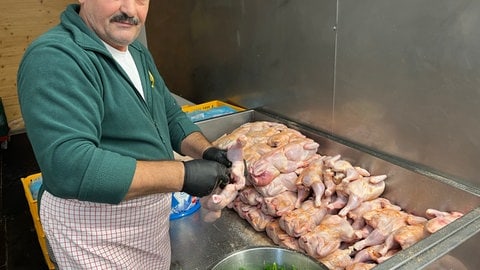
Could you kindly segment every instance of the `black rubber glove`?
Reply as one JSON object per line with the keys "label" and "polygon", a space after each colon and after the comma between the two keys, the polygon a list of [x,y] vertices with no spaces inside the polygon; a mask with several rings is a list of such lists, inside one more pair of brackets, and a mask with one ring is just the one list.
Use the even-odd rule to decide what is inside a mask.
{"label": "black rubber glove", "polygon": [[214,147],[211,147],[204,151],[202,158],[204,159],[218,162],[224,165],[228,168],[230,168],[232,164],[231,161],[228,160],[227,155],[227,151]]}
{"label": "black rubber glove", "polygon": [[228,170],[225,166],[217,162],[206,160],[198,159],[194,159],[196,160],[185,161],[184,164],[185,171],[183,187],[181,191],[189,194],[193,196],[202,197],[208,195],[218,186],[224,186],[229,183],[230,180]]}

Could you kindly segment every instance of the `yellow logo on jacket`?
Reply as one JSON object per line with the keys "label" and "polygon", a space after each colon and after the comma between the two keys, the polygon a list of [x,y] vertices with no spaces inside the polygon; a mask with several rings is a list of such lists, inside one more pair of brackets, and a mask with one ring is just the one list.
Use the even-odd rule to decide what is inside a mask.
{"label": "yellow logo on jacket", "polygon": [[149,79],[151,83],[151,88],[154,88],[155,81],[154,77],[150,71],[148,71],[149,77]]}

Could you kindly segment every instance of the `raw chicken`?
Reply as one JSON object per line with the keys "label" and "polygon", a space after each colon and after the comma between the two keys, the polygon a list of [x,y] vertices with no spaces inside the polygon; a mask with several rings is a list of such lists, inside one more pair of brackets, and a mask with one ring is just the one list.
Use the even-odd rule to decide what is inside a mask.
{"label": "raw chicken", "polygon": [[[215,195],[203,203],[209,211],[204,215],[214,220],[219,217],[222,207],[233,208],[241,218],[246,219],[256,231],[265,231],[275,244],[304,252],[321,261],[331,269],[370,269],[394,255],[400,250],[407,248],[463,215],[458,212],[444,212],[428,209],[426,215],[429,219],[408,214],[385,198],[378,198],[384,192],[386,175],[371,175],[369,171],[341,158],[341,155],[323,156],[317,153],[319,145],[299,132],[281,124],[263,121],[245,124],[214,142],[216,146],[228,150],[229,158],[235,166],[232,166],[232,183],[223,190],[217,190]],[[217,198],[219,202],[213,205],[213,198]],[[243,174],[246,165],[248,177]]]}
{"label": "raw chicken", "polygon": [[[385,239],[384,243],[376,246],[377,257],[375,261],[379,262],[389,257],[388,253],[396,252],[400,249],[405,249],[409,247],[429,235],[424,229],[424,226],[427,220],[425,218],[412,215],[408,215],[406,219],[407,225],[401,227],[393,232]],[[368,249],[372,247],[366,248]]]}
{"label": "raw chicken", "polygon": [[274,217],[280,217],[285,213],[290,211],[294,209],[297,198],[297,193],[290,191],[285,191],[273,197],[265,197],[261,206],[261,210],[266,214],[270,215]]}
{"label": "raw chicken", "polygon": [[323,170],[323,182],[325,186],[324,196],[324,201],[329,202],[330,202],[336,190],[336,186],[334,176],[335,178],[335,174],[331,168],[330,168]]}
{"label": "raw chicken", "polygon": [[264,198],[255,188],[250,186],[251,187],[246,187],[238,193],[238,198],[245,203],[253,206],[256,205],[263,203]]}
{"label": "raw chicken", "polygon": [[382,244],[389,235],[401,227],[407,225],[408,214],[402,211],[392,209],[387,208],[383,209],[377,209],[366,212],[363,216],[369,226],[375,229],[368,235],[368,237],[362,240],[355,243],[354,246],[355,250],[360,250],[366,247],[376,245]]}
{"label": "raw chicken", "polygon": [[378,265],[374,263],[373,263],[355,262],[357,263],[353,263],[345,268],[345,270],[369,270]]}
{"label": "raw chicken", "polygon": [[227,206],[227,207],[231,208],[235,211],[236,211],[239,216],[243,219],[246,219],[249,211],[254,208],[258,208],[257,206],[253,206],[243,202],[238,196],[232,203]]}
{"label": "raw chicken", "polygon": [[243,158],[243,147],[246,143],[246,137],[240,135],[237,139],[235,144],[230,145],[230,147],[227,151],[227,157],[232,163],[230,174],[230,176],[232,183],[227,184],[223,189],[217,188],[211,195],[200,198],[202,217],[205,222],[212,222],[218,219],[221,215],[221,210],[233,201],[238,196],[238,191],[244,188],[246,183],[245,174],[245,164]]}
{"label": "raw chicken", "polygon": [[329,162],[332,169],[335,173],[340,174],[343,176],[340,180],[345,183],[358,179],[361,176],[359,172],[352,166],[350,162],[346,161],[347,160],[336,159],[337,155],[331,160],[337,160],[332,163],[333,162]]}
{"label": "raw chicken", "polygon": [[[297,179],[296,183],[298,192],[300,197],[306,197],[305,194],[309,194],[311,188],[314,192],[315,196],[315,206],[319,207],[322,203],[322,198],[324,194],[325,188],[323,181],[323,170],[324,162],[318,154],[318,158],[315,158],[301,173]],[[299,205],[300,201],[296,203]]]}
{"label": "raw chicken", "polygon": [[401,209],[400,207],[391,203],[388,199],[382,198],[378,198],[371,200],[362,202],[359,207],[355,208],[355,209],[348,212],[348,217],[353,220],[352,227],[357,230],[363,228],[365,225],[365,221],[363,215],[367,212],[375,209],[379,209],[388,208],[400,211]]}
{"label": "raw chicken", "polygon": [[259,208],[255,207],[251,207],[245,215],[245,218],[256,231],[265,231],[266,226],[271,222],[275,220],[275,218],[269,215],[264,214]]}
{"label": "raw chicken", "polygon": [[454,221],[462,216],[463,216],[463,214],[459,212],[443,212],[438,210],[432,209],[427,209],[426,212],[427,217],[433,218],[427,222],[427,223],[425,227],[428,232],[432,233],[436,232],[447,225]]}
{"label": "raw chicken", "polygon": [[263,186],[256,186],[256,190],[264,197],[272,197],[277,195],[285,191],[291,191],[296,192],[297,190],[296,179],[297,181],[298,176],[294,171],[289,173],[283,173],[279,175],[271,182],[267,185]]}
{"label": "raw chicken", "polygon": [[268,137],[267,144],[271,147],[276,148],[281,147],[287,144],[292,141],[296,140],[300,138],[301,139],[306,138],[305,136],[296,130],[288,128],[284,128],[286,129],[280,130],[280,132]]}
{"label": "raw chicken", "polygon": [[266,142],[269,137],[283,130],[288,128],[284,125],[279,123],[263,121],[258,121],[256,122],[246,123],[242,125],[230,133],[222,136],[213,142],[213,146],[214,145],[222,149],[227,149],[233,144],[234,144],[239,136],[243,135],[249,138],[249,144],[255,144],[261,142]]}
{"label": "raw chicken", "polygon": [[246,162],[248,167],[257,160],[267,153],[268,153],[273,150],[267,143],[260,142],[262,143],[250,144],[246,144],[248,145],[244,147],[244,158]]}
{"label": "raw chicken", "polygon": [[297,169],[305,167],[309,164],[310,159],[315,156],[319,145],[311,139],[305,139],[299,139],[292,141],[280,148],[276,148],[270,152],[264,155],[258,160],[253,163],[249,168],[249,170],[252,182],[255,186],[263,186],[267,185],[282,173],[288,173],[295,172]]}
{"label": "raw chicken", "polygon": [[379,197],[383,192],[385,188],[385,184],[384,180],[388,177],[385,175],[381,175],[377,176],[364,177],[360,178],[347,183],[342,182],[342,185],[337,186],[337,193],[342,192],[347,198],[348,196],[348,201],[344,208],[339,212],[339,216],[346,216],[348,212],[358,207],[363,201],[367,201],[372,200]]}
{"label": "raw chicken", "polygon": [[323,258],[337,250],[342,242],[352,242],[357,239],[356,233],[347,220],[337,215],[327,215],[321,222],[320,224],[311,231],[304,234],[299,238],[299,246],[309,255],[316,258]]}
{"label": "raw chicken", "polygon": [[246,181],[245,175],[246,171],[245,162],[243,156],[243,148],[247,142],[247,138],[244,136],[238,136],[236,143],[231,146],[227,151],[227,157],[232,163],[230,170],[230,177],[232,182],[235,186],[235,190],[239,190],[245,187]]}
{"label": "raw chicken", "polygon": [[249,205],[243,202],[237,197],[230,205],[239,215],[241,218],[246,219],[253,228],[257,231],[265,231],[266,226],[271,222],[275,220],[275,218],[269,215],[264,214],[258,206]]}
{"label": "raw chicken", "polygon": [[324,207],[315,207],[313,200],[308,200],[302,203],[300,208],[291,211],[286,213],[280,217],[279,222],[281,228],[291,236],[298,237],[314,229],[318,225],[319,225],[327,213],[327,209]]}
{"label": "raw chicken", "polygon": [[363,249],[356,253],[354,259],[353,258],[353,263],[359,263],[374,262],[378,262],[378,259],[383,256],[380,254],[380,250],[384,247],[380,243],[379,245],[375,245],[367,247]]}
{"label": "raw chicken", "polygon": [[238,191],[236,188],[235,184],[227,184],[224,189],[217,188],[214,192],[214,194],[200,198],[202,218],[205,222],[213,222],[219,218],[220,218],[222,209],[226,207],[230,203],[237,197]]}
{"label": "raw chicken", "polygon": [[352,259],[350,256],[351,250],[347,249],[338,249],[336,250],[330,254],[320,259],[319,261],[323,263],[328,269],[333,270],[342,270],[352,264]]}
{"label": "raw chicken", "polygon": [[289,235],[280,227],[278,219],[275,219],[275,220],[267,224],[266,229],[265,227],[266,233],[273,242],[278,245],[292,249],[297,250],[301,250],[299,246],[298,245],[298,239]]}
{"label": "raw chicken", "polygon": [[385,254],[381,251],[384,249],[384,245],[373,245],[375,246],[370,246],[358,252],[355,256],[353,262],[356,263],[372,263],[370,262],[380,263],[386,260],[394,255],[399,251],[401,250],[397,249],[394,249],[388,250]]}
{"label": "raw chicken", "polygon": [[419,224],[407,225],[402,227],[393,233],[393,239],[400,245],[402,249],[405,249],[420,241],[429,235],[429,234],[425,229],[425,224],[423,223],[417,223]]}

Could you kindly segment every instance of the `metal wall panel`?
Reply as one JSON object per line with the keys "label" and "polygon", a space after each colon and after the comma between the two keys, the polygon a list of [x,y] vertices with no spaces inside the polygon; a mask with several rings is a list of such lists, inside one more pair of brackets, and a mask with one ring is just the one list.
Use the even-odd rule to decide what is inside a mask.
{"label": "metal wall panel", "polygon": [[399,157],[420,165],[431,171],[475,187],[480,187],[480,179],[476,177],[476,164],[480,157],[480,127],[478,117],[480,113],[480,2],[471,0],[362,0],[305,0],[299,1],[277,0],[260,1],[252,0],[180,0],[176,1],[151,1],[147,32],[148,44],[168,85],[173,92],[196,103],[216,99],[224,100],[250,108],[262,108],[387,154]]}
{"label": "metal wall panel", "polygon": [[336,1],[303,0],[299,1],[277,0],[262,1],[252,0],[199,0],[195,1],[151,1],[149,17],[147,21],[148,44],[167,83],[172,91],[197,103],[214,99],[226,100],[248,108],[265,107],[303,122],[329,129],[332,120],[334,59]]}
{"label": "metal wall panel", "polygon": [[401,1],[387,0],[339,0],[338,45],[336,68],[335,106],[334,119],[334,133],[385,152],[422,164],[479,187],[480,180],[477,176],[477,164],[480,159],[480,27],[480,2],[467,0],[405,0]]}

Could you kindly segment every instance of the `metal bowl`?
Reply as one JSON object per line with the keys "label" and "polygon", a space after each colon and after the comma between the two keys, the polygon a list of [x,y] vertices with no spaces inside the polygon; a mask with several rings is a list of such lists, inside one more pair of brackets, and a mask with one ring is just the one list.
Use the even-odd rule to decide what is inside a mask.
{"label": "metal bowl", "polygon": [[263,270],[266,266],[270,266],[275,263],[279,266],[283,266],[287,269],[291,269],[328,270],[328,268],[313,258],[297,251],[292,250],[280,247],[269,247],[261,246],[259,247],[251,247],[231,253],[215,265],[211,270],[237,270],[241,269],[252,270]]}

